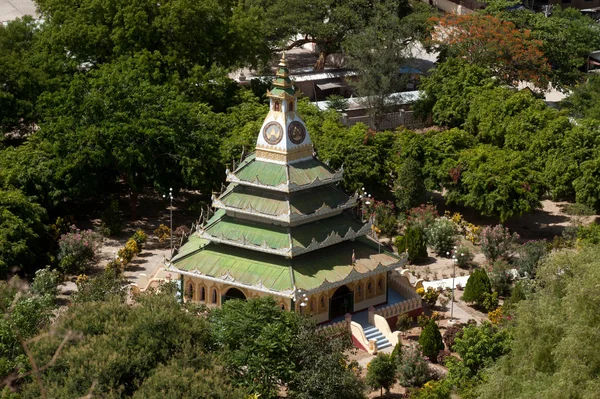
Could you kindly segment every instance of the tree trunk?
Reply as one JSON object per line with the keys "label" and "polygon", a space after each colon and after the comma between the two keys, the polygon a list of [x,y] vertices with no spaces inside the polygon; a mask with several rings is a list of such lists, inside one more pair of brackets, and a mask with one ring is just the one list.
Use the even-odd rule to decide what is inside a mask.
{"label": "tree trunk", "polygon": [[326,60],[328,54],[323,50],[320,50],[319,57],[315,65],[314,66],[314,70],[319,71],[323,70],[325,66]]}
{"label": "tree trunk", "polygon": [[137,190],[131,190],[130,188],[130,202],[131,220],[136,220],[137,218],[137,210],[138,198],[139,192],[138,194]]}

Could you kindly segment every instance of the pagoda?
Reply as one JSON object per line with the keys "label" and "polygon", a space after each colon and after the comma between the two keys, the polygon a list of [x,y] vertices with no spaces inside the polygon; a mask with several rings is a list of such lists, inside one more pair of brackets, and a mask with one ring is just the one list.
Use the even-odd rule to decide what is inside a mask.
{"label": "pagoda", "polygon": [[310,135],[297,110],[297,93],[291,80],[284,53],[280,61],[272,88],[267,94],[270,100],[270,109],[258,134],[255,151],[232,171],[227,170],[226,179],[229,184],[221,194],[212,198],[212,205],[216,210],[213,216],[193,234],[169,264],[169,269],[182,275],[185,299],[218,307],[231,298],[242,299],[270,295],[285,309],[298,311],[302,302],[303,311],[321,322],[387,302],[388,272],[404,264],[406,259],[381,250],[378,244],[366,236],[372,226],[356,218],[354,209],[358,204],[358,195],[348,196],[338,186],[343,177],[343,170],[335,171],[316,157]]}

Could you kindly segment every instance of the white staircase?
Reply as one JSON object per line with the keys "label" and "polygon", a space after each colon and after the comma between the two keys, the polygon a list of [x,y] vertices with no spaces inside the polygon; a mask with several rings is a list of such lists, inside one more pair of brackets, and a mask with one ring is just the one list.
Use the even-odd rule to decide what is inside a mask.
{"label": "white staircase", "polygon": [[381,333],[381,331],[374,326],[369,324],[369,325],[363,327],[364,333],[367,340],[375,339],[377,344],[377,350],[381,350],[391,346],[391,344],[387,338]]}

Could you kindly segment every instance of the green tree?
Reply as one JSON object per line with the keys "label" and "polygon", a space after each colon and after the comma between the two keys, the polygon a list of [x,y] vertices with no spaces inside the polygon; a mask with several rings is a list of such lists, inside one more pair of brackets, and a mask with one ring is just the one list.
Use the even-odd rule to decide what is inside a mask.
{"label": "green tree", "polygon": [[44,223],[46,216],[46,211],[39,205],[31,201],[21,192],[17,190],[0,190],[0,274],[5,275],[9,273],[22,272],[29,273],[43,265],[46,260],[44,248],[47,241],[47,229]]}
{"label": "green tree", "polygon": [[600,252],[597,246],[589,246],[578,251],[566,250],[555,253],[542,262],[537,271],[536,291],[515,306],[512,333],[513,338],[508,347],[511,351],[485,373],[485,378],[479,389],[479,397],[488,398],[508,397],[518,399],[535,396],[550,397],[561,397],[566,393],[575,398],[590,398],[596,395],[599,377],[596,370],[599,360],[594,355],[600,348],[595,337],[599,320],[597,312],[589,312],[597,305],[596,286],[600,280],[599,259]]}
{"label": "green tree", "polygon": [[406,211],[420,204],[425,194],[425,187],[421,170],[421,165],[412,158],[407,158],[398,171],[398,176],[395,182],[394,194],[396,199],[396,205],[400,211]]}
{"label": "green tree", "polygon": [[415,262],[427,258],[428,254],[427,253],[426,236],[421,228],[409,226],[405,229],[404,236],[398,236],[395,241],[395,244],[399,253],[407,252],[408,256],[408,261]]}
{"label": "green tree", "polygon": [[421,353],[420,348],[414,346],[403,351],[402,359],[397,368],[398,374],[398,379],[400,384],[405,387],[420,387],[428,381],[432,379],[432,375],[428,363]]}
{"label": "green tree", "polygon": [[474,375],[486,366],[490,364],[502,356],[508,353],[510,349],[510,336],[508,330],[499,328],[487,322],[480,326],[472,325],[465,327],[455,340],[454,349],[460,356],[464,364],[470,371]]}
{"label": "green tree", "polygon": [[588,118],[598,120],[600,120],[600,77],[590,73],[585,82],[575,86],[572,94],[571,94],[561,102],[561,106],[566,108],[575,116],[579,118]]}
{"label": "green tree", "polygon": [[389,1],[375,1],[374,6],[374,16],[364,30],[348,36],[344,44],[344,51],[348,58],[349,65],[359,71],[359,76],[354,84],[357,94],[365,99],[365,105],[373,119],[373,127],[378,128],[384,117],[389,111],[393,105],[390,95],[401,90],[406,82],[403,76],[399,72],[399,68],[405,61],[407,57],[407,37],[400,18],[394,11],[394,3]]}
{"label": "green tree", "polygon": [[425,95],[415,105],[415,110],[424,117],[431,113],[434,123],[439,125],[453,127],[461,127],[467,118],[473,96],[486,87],[492,87],[497,84],[491,77],[491,73],[483,67],[469,64],[465,61],[457,58],[450,58],[438,65],[430,76],[422,78],[420,89]]}
{"label": "green tree", "polygon": [[448,173],[444,186],[448,191],[446,195],[447,201],[475,209],[484,215],[498,217],[500,221],[532,211],[540,207],[540,198],[546,187],[539,172],[532,170],[529,158],[516,151],[499,149],[488,145],[480,145],[471,149],[462,151],[459,156],[458,160],[444,165]]}
{"label": "green tree", "polygon": [[50,95],[44,100],[46,120],[39,133],[44,138],[54,143],[55,156],[61,158],[71,172],[71,179],[94,179],[94,186],[90,191],[99,193],[101,185],[114,185],[119,178],[128,186],[132,219],[136,217],[138,198],[144,187],[152,186],[166,191],[168,187],[177,187],[183,184],[203,190],[210,190],[221,175],[218,154],[219,129],[213,113],[204,105],[187,102],[174,86],[152,84],[149,79],[150,73],[140,57],[131,59],[123,59],[73,79],[68,89]]}
{"label": "green tree", "polygon": [[248,388],[250,392],[260,394],[264,397],[276,397],[278,383],[289,384],[292,397],[305,399],[316,396],[320,392],[326,393],[333,398],[363,398],[363,388],[343,352],[350,348],[351,340],[346,336],[335,338],[323,335],[310,320],[301,318],[298,314],[282,310],[271,297],[246,301],[227,301],[221,309],[214,310],[210,315],[211,327],[216,344],[225,351],[225,359],[234,381]]}
{"label": "green tree", "polygon": [[419,337],[419,344],[422,349],[423,355],[427,356],[431,362],[437,362],[437,356],[439,352],[444,349],[444,343],[441,334],[437,325],[434,320],[430,320],[426,326],[423,329]]}
{"label": "green tree", "polygon": [[474,302],[479,306],[483,306],[487,294],[491,294],[491,284],[488,276],[485,270],[481,269],[476,269],[470,276],[465,287],[464,293],[462,298],[466,302]]}
{"label": "green tree", "polygon": [[367,365],[367,374],[365,378],[366,384],[374,390],[380,389],[380,397],[383,397],[383,389],[387,393],[396,381],[396,365],[390,355],[382,353],[378,353],[376,357]]}
{"label": "green tree", "polygon": [[396,326],[397,330],[401,331],[403,334],[411,328],[413,323],[413,318],[404,313],[400,315],[399,315],[397,319]]}
{"label": "green tree", "polygon": [[45,28],[52,41],[52,50],[69,57],[70,62],[77,64],[86,63],[96,65],[112,61],[124,55],[128,56],[144,50],[163,55],[172,71],[185,72],[196,64],[209,67],[214,64],[229,66],[237,64],[255,64],[270,54],[259,28],[260,11],[257,7],[244,8],[232,1],[205,0],[200,2],[187,0],[167,0],[159,3],[145,0],[132,3],[124,0],[114,0],[109,3],[97,0],[86,0],[75,5],[74,1],[40,0],[38,4],[39,11],[46,24]]}

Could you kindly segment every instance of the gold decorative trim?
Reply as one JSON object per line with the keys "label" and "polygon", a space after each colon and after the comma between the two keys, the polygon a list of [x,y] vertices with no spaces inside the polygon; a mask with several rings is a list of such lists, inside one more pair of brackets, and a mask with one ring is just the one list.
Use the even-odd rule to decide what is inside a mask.
{"label": "gold decorative trim", "polygon": [[271,145],[257,144],[256,146],[257,154],[259,150],[277,153],[284,154],[292,154],[298,152],[304,152],[308,150],[312,153],[314,149],[313,143],[309,142],[301,145],[297,145],[289,149],[282,149],[276,145]]}
{"label": "gold decorative trim", "polygon": [[313,149],[311,145],[310,148],[305,148],[291,152],[283,152],[268,150],[256,149],[256,159],[263,160],[268,160],[278,162],[290,162],[302,159],[309,158],[313,156]]}

